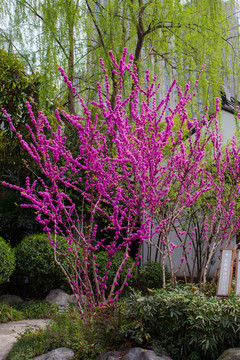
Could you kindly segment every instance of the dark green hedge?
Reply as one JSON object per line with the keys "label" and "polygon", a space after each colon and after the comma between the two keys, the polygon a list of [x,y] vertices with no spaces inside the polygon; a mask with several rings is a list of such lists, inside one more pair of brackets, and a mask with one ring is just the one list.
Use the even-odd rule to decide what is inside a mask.
{"label": "dark green hedge", "polygon": [[0,285],[8,281],[15,268],[15,258],[14,251],[11,247],[4,239],[0,237]]}
{"label": "dark green hedge", "polygon": [[160,346],[175,360],[216,360],[224,350],[233,347],[239,347],[240,341],[240,299],[234,296],[224,300],[217,298],[216,296],[209,298],[198,290],[190,291],[183,288],[178,288],[174,290],[156,290],[152,296],[143,296],[139,293],[132,293],[126,300],[126,307],[129,320],[128,324],[125,328],[126,336],[130,337],[139,344]]}
{"label": "dark green hedge", "polygon": [[[146,289],[148,288],[153,289],[157,289],[162,288],[163,284],[163,279],[162,264],[158,262],[149,262],[151,263],[142,264],[140,269],[139,271],[140,285],[141,287]],[[170,275],[167,269],[167,267],[165,267],[165,272],[166,280],[170,279]]]}
{"label": "dark green hedge", "polygon": [[[55,262],[53,249],[46,234],[34,234],[34,235],[30,235],[24,238],[16,248],[15,252],[16,256],[16,265],[15,280],[18,286],[26,287],[27,295],[29,297],[43,297],[51,290],[55,288],[68,288],[67,282],[61,269]],[[58,236],[58,248],[65,252],[68,246],[66,239]],[[28,284],[24,284],[26,275],[28,278]]]}
{"label": "dark green hedge", "polygon": [[[98,274],[100,277],[104,276],[108,262],[110,261],[111,262],[111,266],[108,270],[108,276],[107,285],[108,287],[112,284],[117,271],[120,265],[124,258],[124,252],[122,251],[117,252],[110,260],[109,259],[107,255],[107,251],[101,251],[96,254],[97,259],[96,260],[96,261],[98,269]],[[124,266],[120,275],[119,284],[123,281],[126,276],[128,272],[127,269],[131,267],[133,264],[133,259],[129,257],[129,258],[125,266]],[[132,273],[133,277],[135,276],[135,272]],[[131,283],[131,279],[129,279],[128,283]]]}

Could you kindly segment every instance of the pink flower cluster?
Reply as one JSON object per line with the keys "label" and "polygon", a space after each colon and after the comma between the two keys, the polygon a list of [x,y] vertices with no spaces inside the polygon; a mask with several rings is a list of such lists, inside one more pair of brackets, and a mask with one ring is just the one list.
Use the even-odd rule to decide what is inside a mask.
{"label": "pink flower cluster", "polygon": [[[98,111],[93,113],[78,94],[77,96],[82,108],[82,116],[72,116],[62,111],[66,120],[73,125],[78,135],[79,152],[76,157],[67,146],[59,111],[55,112],[59,126],[54,132],[45,116],[41,111],[36,119],[29,104],[27,104],[34,130],[28,126],[32,141],[28,144],[15,129],[7,112],[3,111],[25,150],[27,150],[41,171],[42,176],[31,182],[27,177],[25,189],[4,182],[4,184],[20,191],[27,202],[21,206],[34,208],[37,220],[51,239],[57,257],[67,257],[69,267],[60,264],[67,277],[76,296],[83,315],[94,312],[96,307],[116,301],[131,277],[134,267],[140,263],[142,243],[155,233],[163,233],[162,242],[169,254],[174,250],[174,246],[170,245],[167,234],[172,225],[185,209],[191,207],[203,193],[213,188],[205,160],[206,145],[210,140],[218,150],[219,138],[210,128],[216,120],[216,114],[208,120],[206,114],[199,120],[188,116],[187,106],[192,97],[189,83],[183,91],[178,87],[178,102],[174,108],[170,107],[171,94],[176,82],[174,81],[165,99],[159,101],[157,95],[159,87],[155,77],[150,82],[150,73],[146,71],[146,87],[140,87],[137,71],[131,54],[127,62],[127,49],[118,63],[110,51],[110,56],[119,80],[119,88],[114,107],[111,106],[111,87],[102,59],[100,61],[104,74],[105,87],[107,94],[103,95],[101,83],[97,84],[98,94],[97,99],[91,103]],[[107,289],[108,273],[114,257],[120,250],[125,252],[110,289]],[[99,277],[96,253],[102,249],[107,250],[109,260],[104,276]],[[97,220],[99,216],[104,217],[109,224],[105,230],[110,230],[113,235],[111,239],[99,238]],[[62,253],[56,242],[56,234],[62,235],[68,244],[68,253]],[[133,266],[128,267],[129,251],[135,242],[138,248]],[[123,95],[124,78],[128,76],[133,84],[127,96]],[[59,68],[64,80],[74,93],[77,93],[62,68]],[[86,218],[79,203],[88,205],[90,217]],[[179,129],[174,130],[175,119],[180,119]],[[120,276],[125,266],[128,273],[124,279]],[[234,203],[230,207],[234,213]],[[196,133],[191,136],[192,128]]]}

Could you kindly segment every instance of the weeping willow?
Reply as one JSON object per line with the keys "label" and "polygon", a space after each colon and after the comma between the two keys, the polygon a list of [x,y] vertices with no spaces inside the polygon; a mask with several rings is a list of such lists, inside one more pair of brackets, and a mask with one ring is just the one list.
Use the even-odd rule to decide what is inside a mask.
{"label": "weeping willow", "polygon": [[[34,71],[38,67],[41,78],[40,100],[42,105],[50,107],[52,99],[59,97],[71,113],[78,112],[73,96],[62,84],[57,69],[59,65],[65,69],[71,81],[75,83],[79,91],[87,99],[93,99],[96,93],[96,82],[103,78],[98,58],[103,58],[106,67],[111,75],[112,65],[107,54],[111,49],[118,60],[121,56],[124,47],[128,47],[128,52],[134,54],[134,61],[138,69],[140,80],[144,83],[144,73],[146,69],[157,76],[162,85],[162,96],[166,92],[173,78],[177,78],[180,85],[184,85],[188,80],[194,82],[203,64],[205,68],[199,80],[198,95],[195,101],[195,110],[199,108],[199,102],[210,107],[224,86],[230,84],[234,89],[234,96],[238,95],[239,70],[238,23],[235,15],[237,11],[235,1],[207,0],[120,0],[13,0],[10,5],[8,0],[0,0],[2,17],[6,19],[7,26],[2,26],[0,37],[2,43],[11,43],[11,50],[20,54]],[[117,80],[112,73],[112,103],[117,91]],[[132,84],[126,84],[126,89]]]}
{"label": "weeping willow", "polygon": [[199,102],[210,107],[220,92],[224,85],[235,86],[234,95],[238,94],[237,84],[239,79],[238,21],[235,15],[237,9],[234,1],[206,0],[191,1],[163,0],[144,1],[140,0],[122,0],[121,2],[114,0],[105,1],[85,0],[87,5],[87,21],[85,25],[88,36],[88,48],[91,52],[89,67],[89,71],[95,67],[94,76],[91,80],[93,84],[100,73],[97,63],[97,58],[102,57],[108,66],[107,53],[112,50],[118,59],[126,46],[129,52],[134,53],[134,60],[140,73],[140,77],[143,81],[145,69],[149,69],[151,73],[158,76],[163,94],[167,91],[173,78],[177,78],[179,84],[183,86],[188,81],[194,82],[204,64],[205,69],[200,78],[198,91],[199,95],[195,101],[195,111],[199,106]]}

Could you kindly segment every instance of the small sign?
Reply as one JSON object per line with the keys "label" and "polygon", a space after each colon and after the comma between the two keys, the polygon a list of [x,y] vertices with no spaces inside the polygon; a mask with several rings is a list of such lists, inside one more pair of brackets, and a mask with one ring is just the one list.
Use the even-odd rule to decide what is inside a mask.
{"label": "small sign", "polygon": [[221,253],[220,268],[218,283],[217,294],[219,296],[227,296],[230,294],[231,290],[232,280],[233,270],[233,266],[235,255],[235,250],[233,249],[222,249]]}
{"label": "small sign", "polygon": [[236,262],[235,279],[235,294],[238,296],[240,296],[240,252],[238,249],[237,251]]}

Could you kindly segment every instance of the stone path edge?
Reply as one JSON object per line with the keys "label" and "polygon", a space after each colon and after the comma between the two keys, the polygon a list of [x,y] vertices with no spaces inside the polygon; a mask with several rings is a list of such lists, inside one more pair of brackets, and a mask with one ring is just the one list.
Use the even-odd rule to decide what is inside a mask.
{"label": "stone path edge", "polygon": [[1,323],[0,326],[0,360],[5,360],[14,343],[16,342],[19,336],[20,335],[24,333],[25,331],[30,329],[35,330],[46,327],[50,320],[41,319],[37,319],[35,320],[27,320],[15,321],[7,323]]}

